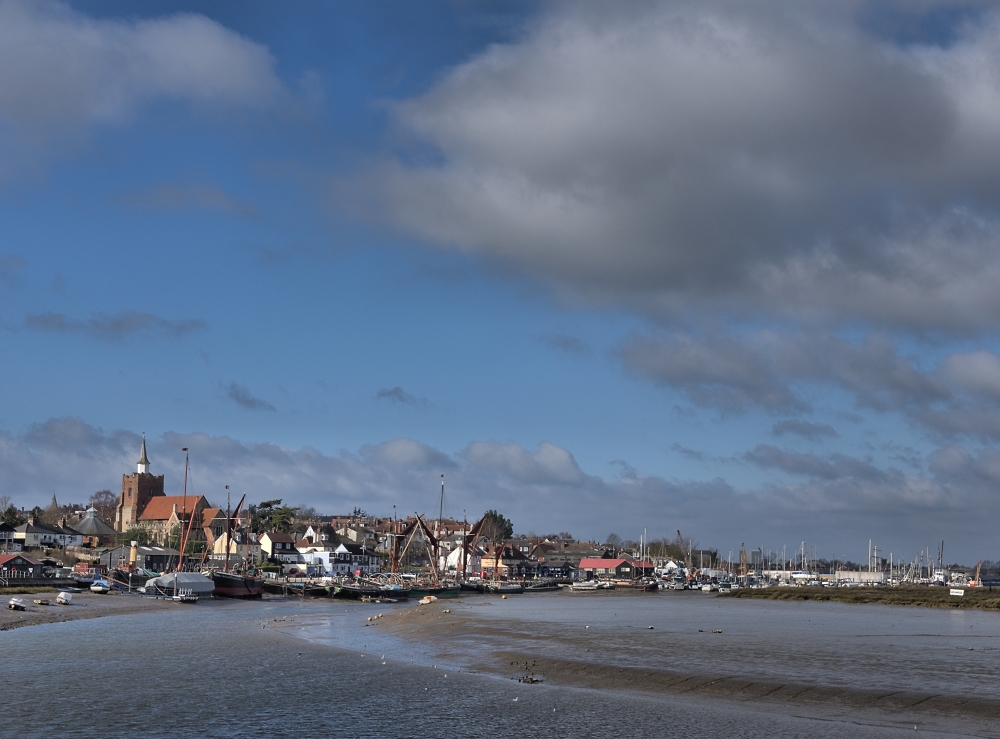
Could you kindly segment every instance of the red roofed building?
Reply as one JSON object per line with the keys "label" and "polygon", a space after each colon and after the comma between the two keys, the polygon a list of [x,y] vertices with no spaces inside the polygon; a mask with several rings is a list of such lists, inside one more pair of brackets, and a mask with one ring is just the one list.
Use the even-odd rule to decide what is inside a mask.
{"label": "red roofed building", "polygon": [[630,557],[601,557],[599,558],[585,558],[581,559],[578,569],[584,579],[634,579],[652,574],[654,570],[654,563],[634,559]]}
{"label": "red roofed building", "polygon": [[204,496],[199,495],[177,496],[163,496],[152,497],[139,516],[136,527],[149,531],[151,541],[162,546],[169,544],[168,539],[175,526],[181,526],[186,533],[190,524],[190,541],[204,540],[205,511],[209,509],[208,503]]}

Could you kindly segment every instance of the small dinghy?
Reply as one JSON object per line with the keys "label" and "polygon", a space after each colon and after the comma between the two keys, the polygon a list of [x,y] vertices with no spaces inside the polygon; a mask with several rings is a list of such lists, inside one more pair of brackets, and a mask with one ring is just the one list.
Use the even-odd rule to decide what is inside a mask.
{"label": "small dinghy", "polygon": [[35,599],[34,602],[37,605],[41,605],[46,606],[50,605],[50,603],[49,599]]}
{"label": "small dinghy", "polygon": [[26,606],[24,602],[21,598],[14,597],[9,600],[8,606],[10,610],[22,611],[26,611]]}
{"label": "small dinghy", "polygon": [[59,605],[72,605],[72,600],[73,594],[69,592],[61,591],[58,595],[55,602]]}

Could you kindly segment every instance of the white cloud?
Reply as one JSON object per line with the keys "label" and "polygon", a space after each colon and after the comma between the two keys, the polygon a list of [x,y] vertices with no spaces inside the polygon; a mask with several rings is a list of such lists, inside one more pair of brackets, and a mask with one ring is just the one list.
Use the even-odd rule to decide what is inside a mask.
{"label": "white cloud", "polygon": [[5,0],[0,3],[0,122],[5,130],[2,141],[7,152],[7,171],[45,159],[86,138],[93,125],[120,125],[133,120],[147,103],[166,100],[213,108],[220,106],[258,107],[271,105],[282,93],[282,86],[274,72],[274,60],[266,48],[203,16],[184,14],[147,20],[93,19],[54,0],[32,2]]}
{"label": "white cloud", "polygon": [[404,438],[399,438],[376,445],[364,446],[361,451],[362,457],[375,463],[395,468],[413,468],[426,469],[435,468],[447,470],[456,467],[455,462],[445,454],[416,440]]}
{"label": "white cloud", "polygon": [[553,483],[574,485],[583,482],[584,476],[570,452],[564,448],[547,441],[540,442],[537,452],[531,453],[515,442],[498,443],[477,441],[470,444],[461,455],[474,466],[507,475],[521,482],[532,485]]}

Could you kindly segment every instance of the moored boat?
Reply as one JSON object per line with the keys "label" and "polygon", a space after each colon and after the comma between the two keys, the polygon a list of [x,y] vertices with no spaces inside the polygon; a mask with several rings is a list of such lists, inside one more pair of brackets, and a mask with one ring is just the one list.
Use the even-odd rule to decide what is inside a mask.
{"label": "moored boat", "polygon": [[344,599],[348,599],[359,600],[363,598],[377,598],[381,596],[382,588],[377,585],[369,583],[347,583],[337,586],[333,591],[333,597]]}
{"label": "moored boat", "polygon": [[147,580],[144,591],[148,595],[155,595],[171,597],[179,594],[183,591],[189,591],[193,596],[210,597],[215,587],[211,578],[206,577],[200,573],[186,572],[172,572]]}
{"label": "moored boat", "polygon": [[487,593],[508,595],[513,594],[520,594],[525,592],[524,586],[519,583],[496,581],[485,584],[485,590]]}
{"label": "moored boat", "polygon": [[558,583],[554,580],[541,580],[525,585],[523,593],[534,593],[558,591],[560,588]]}
{"label": "moored boat", "polygon": [[100,578],[96,578],[90,586],[90,591],[94,593],[103,594],[109,593],[112,588],[110,581]]}
{"label": "moored boat", "polygon": [[396,583],[391,583],[380,588],[380,597],[384,599],[389,599],[399,601],[408,599],[410,595],[410,590]]}
{"label": "moored boat", "polygon": [[261,598],[263,593],[263,579],[254,576],[222,571],[214,571],[209,574],[214,584],[213,597],[237,598],[242,599],[252,599]]}

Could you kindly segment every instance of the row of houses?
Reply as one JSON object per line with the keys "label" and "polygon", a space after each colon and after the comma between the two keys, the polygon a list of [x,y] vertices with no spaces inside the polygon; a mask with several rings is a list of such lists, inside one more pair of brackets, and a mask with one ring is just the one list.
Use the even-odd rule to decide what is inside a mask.
{"label": "row of houses", "polygon": [[98,518],[96,510],[92,507],[78,520],[70,522],[64,517],[55,524],[42,523],[30,515],[26,523],[13,527],[5,523],[0,523],[0,552],[7,553],[53,548],[66,549],[72,547],[97,546],[102,539],[115,534],[114,530]]}
{"label": "row of houses", "polygon": [[382,568],[382,558],[375,547],[367,543],[356,544],[346,541],[330,526],[311,525],[299,536],[290,533],[270,532],[261,536],[261,548],[273,560],[281,563],[286,572],[296,571],[305,574],[336,576],[354,574],[378,574]]}
{"label": "row of houses", "polygon": [[590,579],[633,579],[652,575],[657,567],[653,562],[636,558],[612,549],[602,547],[593,542],[579,542],[568,539],[557,539],[520,537],[493,545],[485,540],[475,547],[464,551],[460,539],[450,551],[440,556],[439,569],[446,572],[474,574],[489,578],[495,577],[516,579],[525,578]]}

